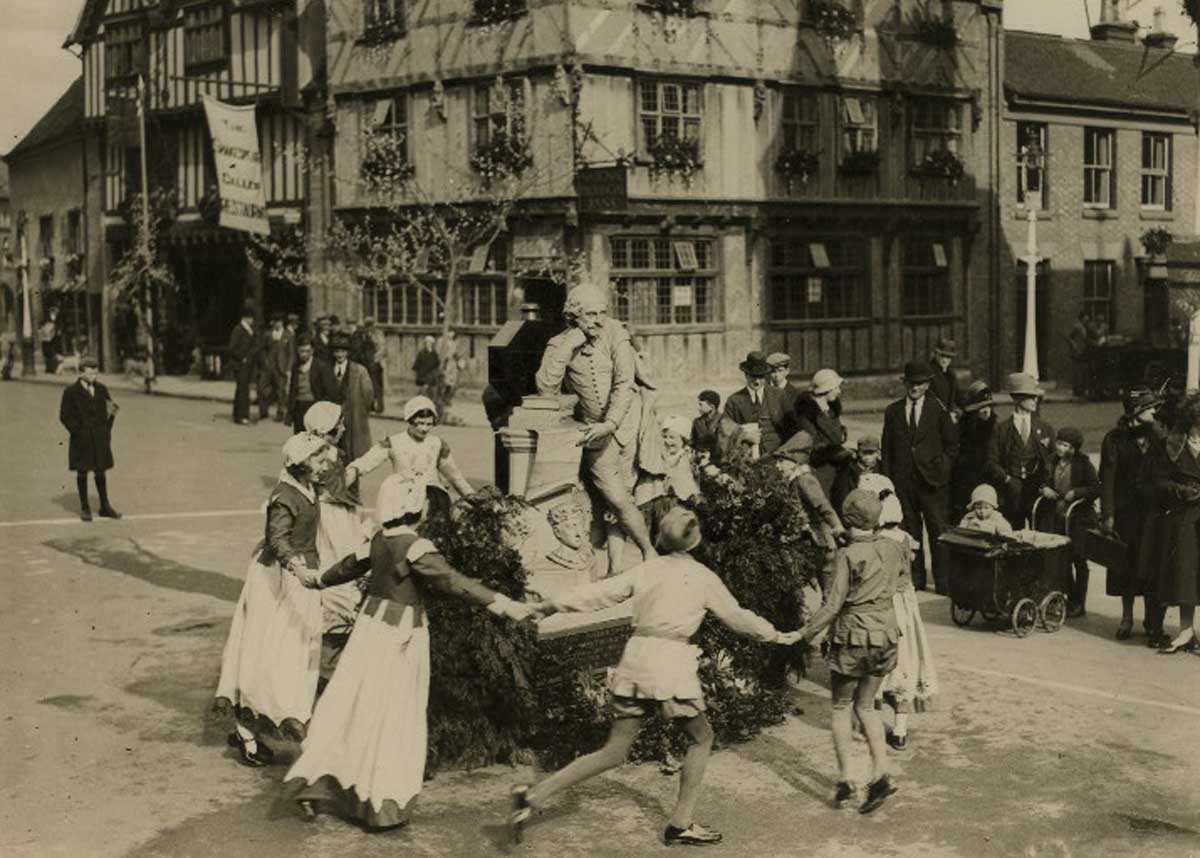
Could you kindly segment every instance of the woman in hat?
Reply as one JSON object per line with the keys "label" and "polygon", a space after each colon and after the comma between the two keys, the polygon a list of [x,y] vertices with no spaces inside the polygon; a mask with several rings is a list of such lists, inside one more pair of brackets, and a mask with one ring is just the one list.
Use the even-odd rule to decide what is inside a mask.
{"label": "woman in hat", "polygon": [[1070,537],[1074,576],[1068,596],[1067,616],[1074,618],[1084,616],[1089,574],[1089,566],[1083,549],[1087,531],[1096,525],[1094,502],[1101,492],[1097,473],[1088,456],[1082,452],[1083,434],[1075,427],[1062,427],[1056,433],[1055,456],[1047,483],[1042,489],[1042,497],[1049,502],[1047,514],[1039,524],[1050,523],[1053,531],[1066,533]]}
{"label": "woman in hat", "polygon": [[1157,596],[1162,606],[1179,606],[1180,630],[1159,652],[1169,654],[1200,649],[1200,626],[1197,622],[1196,606],[1200,601],[1200,396],[1193,395],[1181,406],[1176,430],[1156,449],[1154,471],[1159,500],[1159,508],[1152,520],[1141,548],[1142,561],[1148,569],[1158,569]]}
{"label": "woman in hat", "polygon": [[283,469],[266,505],[265,538],[254,551],[226,641],[214,708],[219,713],[231,710],[239,721],[227,741],[239,751],[242,763],[254,767],[268,764],[275,754],[260,738],[264,734],[302,741],[316,696],[322,628],[322,608],[319,593],[306,588],[298,576],[316,572],[319,562],[317,546],[318,516],[316,485],[329,465],[325,441],[306,432],[292,436],[283,446]]}
{"label": "woman in hat", "polygon": [[872,771],[861,813],[870,813],[896,791],[888,775],[886,741],[880,718],[874,701],[884,679],[897,666],[900,632],[893,600],[901,574],[911,564],[911,549],[876,532],[883,506],[875,493],[859,488],[850,494],[843,508],[843,518],[850,531],[851,543],[838,554],[834,579],[823,604],[799,633],[801,640],[810,641],[827,626],[831,626],[826,660],[831,671],[832,735],[840,773],[833,803],[839,808],[855,794],[850,775],[852,740],[851,706],[862,724],[870,751]]}
{"label": "woman in hat", "polygon": [[825,550],[826,565],[821,584],[823,589],[827,589],[834,570],[834,553],[844,532],[844,527],[823,491],[810,463],[813,446],[812,438],[806,431],[800,430],[772,455],[776,466],[795,489],[807,514],[816,544]]}
{"label": "woman in hat", "polygon": [[963,397],[962,414],[958,423],[959,443],[958,454],[953,466],[951,476],[948,521],[957,523],[966,513],[974,487],[992,480],[992,470],[989,465],[989,452],[997,424],[994,398],[988,385],[981,381],[975,381],[967,389]]}
{"label": "woman in hat", "polygon": [[836,477],[851,466],[854,460],[854,453],[845,446],[847,431],[839,418],[842,412],[841,391],[844,380],[834,369],[819,369],[813,376],[810,390],[797,398],[794,411],[797,431],[808,432],[814,444],[810,463],[826,497],[830,497]]}
{"label": "woman in hat", "polygon": [[645,717],[656,711],[664,719],[680,721],[693,742],[682,763],[680,793],[664,834],[666,844],[705,845],[721,841],[721,835],[694,822],[693,814],[713,739],[698,674],[699,648],[688,642],[708,612],[737,633],[765,642],[791,644],[796,633],[781,633],[768,621],[741,607],[716,575],[687,554],[701,542],[700,526],[693,513],[677,506],[663,518],[657,543],[659,556],[620,575],[581,588],[558,599],[538,604],[538,613],[547,614],[557,611],[595,611],[632,599],[634,631],[609,681],[613,721],[608,740],[600,750],[579,758],[537,784],[515,786],[510,826],[515,840],[520,840],[524,825],[534,810],[545,806],[555,794],[624,763]]}
{"label": "woman in hat", "polygon": [[[415,532],[429,509],[429,493],[424,483],[389,474],[380,488],[375,510],[383,529],[372,538],[369,550],[371,577],[364,605],[332,679],[317,705],[302,753],[285,777],[307,816],[328,809],[375,832],[407,824],[423,783],[427,748],[427,709],[430,677],[429,636],[423,600],[433,591],[472,602],[496,615],[519,621],[534,616],[532,607],[510,599],[451,568],[433,544]],[[318,589],[343,584],[365,573],[365,566],[345,563],[307,581]]]}
{"label": "woman in hat", "polygon": [[393,472],[406,478],[445,489],[443,479],[463,497],[474,494],[474,489],[463,475],[452,455],[448,444],[440,437],[432,433],[438,414],[434,401],[423,395],[413,397],[406,402],[403,413],[407,424],[406,430],[387,437],[350,465],[360,474],[368,473],[386,461],[391,460]]}
{"label": "woman in hat", "polygon": [[[319,569],[325,570],[349,554],[357,552],[371,538],[371,528],[358,512],[361,505],[358,489],[358,475],[355,469],[346,465],[345,453],[338,446],[345,429],[341,406],[327,400],[314,403],[304,416],[305,430],[325,441],[328,464],[321,476],[317,478],[319,506],[319,524],[317,538]],[[353,624],[362,595],[357,585],[353,582],[326,590],[321,593],[326,631]]]}
{"label": "woman in hat", "polygon": [[901,528],[903,512],[890,480],[881,474],[865,474],[858,488],[877,494],[882,505],[877,533],[897,542],[908,549],[910,562],[901,569],[893,602],[900,634],[896,667],[884,678],[879,691],[879,698],[891,705],[895,713],[893,728],[885,734],[888,744],[898,751],[907,748],[908,718],[910,713],[928,711],[938,690],[937,671],[911,578],[911,557],[920,545]]}
{"label": "woman in hat", "polygon": [[1157,603],[1157,572],[1138,562],[1147,522],[1152,518],[1157,501],[1154,485],[1153,466],[1158,448],[1163,440],[1163,430],[1155,418],[1163,400],[1149,389],[1135,389],[1125,395],[1122,414],[1116,426],[1105,435],[1101,447],[1099,474],[1101,483],[1101,511],[1104,530],[1115,534],[1125,546],[1122,562],[1108,566],[1106,573],[1106,591],[1108,595],[1121,597],[1122,613],[1116,632],[1116,639],[1125,640],[1132,636],[1135,599],[1140,596],[1144,599],[1144,628],[1149,646],[1161,646],[1169,642],[1162,634],[1163,610]]}

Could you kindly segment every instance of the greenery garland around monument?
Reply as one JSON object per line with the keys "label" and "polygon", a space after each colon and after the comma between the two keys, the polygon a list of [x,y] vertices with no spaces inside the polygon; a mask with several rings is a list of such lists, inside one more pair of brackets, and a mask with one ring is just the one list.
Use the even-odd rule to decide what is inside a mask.
{"label": "greenery garland around monument", "polygon": [[[429,773],[441,768],[468,768],[502,762],[530,762],[535,756],[544,767],[556,768],[601,746],[610,725],[603,677],[540,657],[534,628],[497,619],[460,600],[432,596],[428,601],[431,636],[431,685],[429,709]],[[787,631],[798,627],[805,610],[804,589],[819,577],[823,554],[813,543],[802,502],[769,462],[736,467],[720,477],[701,476],[702,500],[696,507],[705,539],[693,555],[719,575],[740,603]],[[743,742],[783,720],[789,704],[783,680],[788,670],[804,671],[804,651],[799,647],[785,649],[740,637],[709,617],[692,641],[701,648],[700,674],[710,717],[719,746]],[[450,517],[434,516],[422,527],[454,568],[515,599],[524,596],[525,574],[515,550],[504,543],[504,521],[519,510],[521,501],[490,491],[457,505]],[[632,754],[634,760],[664,760],[687,749],[684,731],[655,717],[648,720]]]}

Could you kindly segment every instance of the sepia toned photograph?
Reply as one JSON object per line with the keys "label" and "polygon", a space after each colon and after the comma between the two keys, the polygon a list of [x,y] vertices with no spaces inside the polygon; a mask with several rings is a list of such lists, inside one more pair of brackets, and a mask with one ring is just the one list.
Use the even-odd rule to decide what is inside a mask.
{"label": "sepia toned photograph", "polygon": [[1200,0],[0,0],[0,647],[0,856],[7,858],[631,857],[694,852],[762,858],[1200,858]]}

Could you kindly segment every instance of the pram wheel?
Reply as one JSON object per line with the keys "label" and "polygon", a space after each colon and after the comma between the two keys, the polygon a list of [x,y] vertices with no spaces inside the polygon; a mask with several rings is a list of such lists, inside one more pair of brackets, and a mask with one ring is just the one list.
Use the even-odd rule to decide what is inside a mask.
{"label": "pram wheel", "polygon": [[952,621],[957,625],[961,627],[967,626],[974,617],[976,612],[970,609],[964,608],[956,603],[952,603],[951,610]]}
{"label": "pram wheel", "polygon": [[1013,631],[1016,637],[1022,638],[1028,635],[1035,627],[1038,621],[1038,608],[1032,600],[1027,598],[1022,598],[1015,605],[1011,614],[1011,622]]}
{"label": "pram wheel", "polygon": [[1061,628],[1066,618],[1067,602],[1065,594],[1060,591],[1053,591],[1044,597],[1039,606],[1038,611],[1043,630],[1048,633],[1056,632]]}

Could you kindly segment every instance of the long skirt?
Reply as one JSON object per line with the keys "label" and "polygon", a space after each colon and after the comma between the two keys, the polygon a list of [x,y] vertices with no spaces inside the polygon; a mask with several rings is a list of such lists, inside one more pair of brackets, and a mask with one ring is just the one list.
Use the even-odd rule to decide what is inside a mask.
{"label": "long skirt", "polygon": [[413,608],[408,608],[398,626],[384,621],[382,608],[374,613],[365,608],[356,622],[338,668],[318,704],[301,755],[286,775],[285,782],[298,781],[295,801],[312,801],[320,807],[373,828],[406,824],[422,786],[427,752],[427,708],[430,678],[428,629],[413,625]]}
{"label": "long skirt", "polygon": [[898,713],[921,712],[931,709],[938,689],[937,672],[914,590],[906,588],[895,593],[893,602],[900,631],[897,664],[894,670],[885,677],[879,694],[890,703]]}
{"label": "long skirt", "polygon": [[[365,543],[369,541],[370,533],[356,509],[343,505],[321,501],[317,543],[319,568],[324,571],[347,556],[354,553]],[[319,591],[323,609],[324,630],[344,629],[354,622],[362,596],[362,591],[355,580]]]}
{"label": "long skirt", "polygon": [[256,555],[250,563],[223,652],[221,672],[214,707],[219,711],[232,710],[242,724],[257,733],[301,740],[312,714],[317,688],[322,629],[320,591],[305,588],[300,581],[277,565],[261,565]]}

